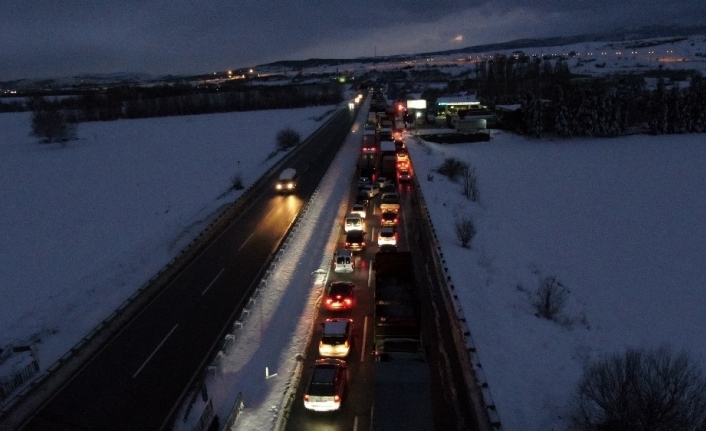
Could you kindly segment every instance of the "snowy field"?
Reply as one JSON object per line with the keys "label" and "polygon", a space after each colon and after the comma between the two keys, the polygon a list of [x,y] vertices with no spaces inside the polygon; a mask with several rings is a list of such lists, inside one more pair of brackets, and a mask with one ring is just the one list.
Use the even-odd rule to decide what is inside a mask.
{"label": "snowy field", "polygon": [[40,144],[30,135],[30,113],[0,114],[0,227],[0,316],[0,349],[31,344],[37,351],[41,369],[46,369],[105,318],[190,242],[223,208],[237,199],[242,192],[232,190],[231,177],[239,172],[247,188],[284,154],[268,159],[268,155],[274,151],[276,133],[284,127],[292,127],[306,137],[323,124],[336,106],[322,106],[313,108],[83,123],[78,126],[78,139],[63,147],[59,144]]}
{"label": "snowy field", "polygon": [[[456,145],[409,144],[410,154],[446,259],[505,431],[566,430],[572,397],[586,363],[629,348],[657,348],[666,343],[677,351],[685,348],[706,373],[705,314],[702,307],[706,300],[706,223],[706,148],[704,135],[634,136],[613,139],[533,140],[499,131],[493,133],[491,142]],[[560,324],[537,317],[531,300],[542,278],[554,275],[570,292]],[[480,192],[480,202],[472,203],[461,194],[461,186],[433,171],[449,156],[466,162],[476,169]],[[461,247],[454,230],[455,218],[471,215],[478,232],[468,250]]]}

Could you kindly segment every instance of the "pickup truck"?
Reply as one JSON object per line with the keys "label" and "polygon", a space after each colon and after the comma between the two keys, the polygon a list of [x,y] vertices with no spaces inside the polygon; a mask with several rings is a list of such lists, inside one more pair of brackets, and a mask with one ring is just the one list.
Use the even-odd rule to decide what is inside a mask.
{"label": "pickup truck", "polygon": [[381,197],[380,206],[381,212],[399,212],[400,206],[399,201],[399,197],[397,193],[391,193],[383,193]]}

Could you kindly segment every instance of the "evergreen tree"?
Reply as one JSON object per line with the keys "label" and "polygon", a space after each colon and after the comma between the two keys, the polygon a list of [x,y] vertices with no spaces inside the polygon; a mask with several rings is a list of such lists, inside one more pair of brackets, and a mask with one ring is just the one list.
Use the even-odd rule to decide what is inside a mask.
{"label": "evergreen tree", "polygon": [[649,114],[648,125],[651,134],[658,135],[667,133],[668,115],[668,109],[666,93],[666,86],[663,79],[660,77],[658,81],[656,89],[653,91],[649,107]]}
{"label": "evergreen tree", "polygon": [[563,138],[569,138],[572,136],[569,119],[569,111],[564,99],[563,90],[559,86],[558,93],[558,98],[556,104],[556,111],[554,125],[555,131],[557,135]]}

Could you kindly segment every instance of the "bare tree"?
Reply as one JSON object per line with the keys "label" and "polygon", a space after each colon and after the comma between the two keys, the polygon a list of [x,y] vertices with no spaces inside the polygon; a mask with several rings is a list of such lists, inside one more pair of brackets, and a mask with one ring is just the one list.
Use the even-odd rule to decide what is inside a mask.
{"label": "bare tree", "polygon": [[455,224],[455,228],[456,232],[458,238],[461,242],[462,247],[466,248],[470,248],[469,246],[470,242],[476,233],[476,230],[473,222],[470,216],[465,216],[456,220]]}
{"label": "bare tree", "polygon": [[665,431],[677,430],[684,431],[702,431],[706,429],[706,380],[701,370],[693,363],[684,351],[675,355],[667,346],[654,350],[628,350],[623,354],[616,354],[587,367],[578,388],[574,421],[580,431],[640,431],[644,430]]}
{"label": "bare tree", "polygon": [[232,176],[231,179],[232,188],[235,190],[242,190],[244,187],[242,175],[242,173],[238,172]]}
{"label": "bare tree", "polygon": [[277,148],[279,151],[283,151],[293,147],[299,144],[301,140],[300,134],[295,130],[291,128],[286,128],[281,130],[277,133],[276,140]]}
{"label": "bare tree", "polygon": [[466,165],[464,169],[461,171],[462,187],[463,187],[462,194],[475,203],[477,201],[479,196],[478,183],[475,168]]}
{"label": "bare tree", "polygon": [[444,162],[437,168],[437,172],[442,175],[447,176],[450,180],[455,182],[465,169],[468,169],[468,164],[462,161],[452,157],[450,158],[446,158]]}
{"label": "bare tree", "polygon": [[541,280],[537,289],[534,304],[539,315],[549,320],[554,320],[564,307],[568,296],[568,290],[557,280],[555,276],[549,276]]}
{"label": "bare tree", "polygon": [[42,107],[37,107],[32,116],[31,125],[32,135],[39,138],[45,143],[56,142],[60,142],[64,144],[70,140],[76,139],[76,124],[68,122],[66,117],[57,109],[46,109]]}

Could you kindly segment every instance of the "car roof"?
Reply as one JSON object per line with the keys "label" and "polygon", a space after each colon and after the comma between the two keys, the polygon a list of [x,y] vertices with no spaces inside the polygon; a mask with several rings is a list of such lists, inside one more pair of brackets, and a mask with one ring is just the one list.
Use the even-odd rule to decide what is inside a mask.
{"label": "car roof", "polygon": [[356,239],[360,238],[360,239],[364,238],[364,234],[363,231],[359,230],[351,230],[346,234],[347,239],[354,238],[352,239]]}
{"label": "car roof", "polygon": [[352,290],[354,287],[353,283],[347,282],[332,282],[330,285],[330,290]]}
{"label": "car roof", "polygon": [[328,363],[320,364],[316,363],[315,366],[314,371],[312,375],[312,383],[326,383],[330,384],[334,381],[336,372],[337,365]]}
{"label": "car roof", "polygon": [[323,336],[339,335],[343,335],[346,333],[346,329],[350,322],[348,319],[334,319],[336,320],[325,321],[324,323]]}

